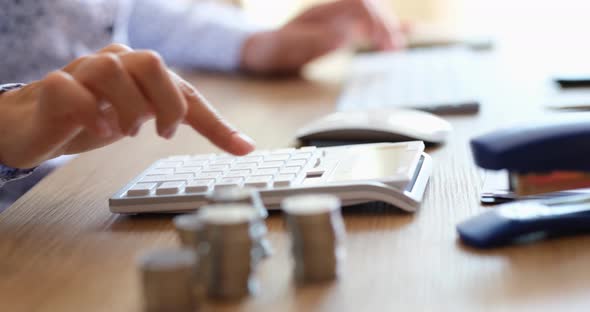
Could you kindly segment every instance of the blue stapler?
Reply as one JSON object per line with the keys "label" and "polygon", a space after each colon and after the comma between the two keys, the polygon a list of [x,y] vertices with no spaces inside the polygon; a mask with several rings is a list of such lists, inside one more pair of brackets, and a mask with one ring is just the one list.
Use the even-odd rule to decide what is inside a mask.
{"label": "blue stapler", "polygon": [[[575,114],[532,123],[526,125],[500,130],[474,138],[471,142],[472,151],[475,162],[479,167],[490,170],[508,170],[510,191],[520,195],[527,195],[590,187],[590,119],[590,114]],[[590,232],[590,194],[572,197],[554,197],[553,199],[531,200],[505,204],[461,223],[456,227],[463,242],[469,245],[482,248],[493,247],[522,240],[532,235],[536,237],[557,236],[571,233]]]}
{"label": "blue stapler", "polygon": [[472,139],[471,144],[472,151],[475,162],[481,168],[492,170],[506,170],[525,173],[530,172],[575,171],[590,171],[590,114],[575,114],[575,116],[565,116],[545,121],[532,122],[526,125],[498,130]]}

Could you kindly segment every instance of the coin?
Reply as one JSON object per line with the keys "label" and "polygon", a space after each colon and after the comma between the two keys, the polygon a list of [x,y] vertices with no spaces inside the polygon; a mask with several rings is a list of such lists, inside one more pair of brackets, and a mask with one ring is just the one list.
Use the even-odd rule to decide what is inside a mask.
{"label": "coin", "polygon": [[322,195],[299,195],[286,198],[281,205],[283,210],[287,229],[291,239],[291,252],[294,262],[294,275],[297,282],[310,283],[329,281],[337,278],[341,269],[344,256],[343,242],[345,237],[345,229],[340,208],[340,201],[336,196],[320,194]]}
{"label": "coin", "polygon": [[174,217],[173,221],[178,237],[183,247],[193,248],[197,248],[198,242],[198,234],[202,229],[202,225],[199,218],[197,214],[186,214]]}
{"label": "coin", "polygon": [[198,251],[202,265],[199,271],[199,279],[209,297],[227,300],[236,300],[244,297],[253,292],[253,286],[256,282],[254,273],[263,252],[261,243],[266,233],[266,227],[262,228],[259,213],[249,205],[245,204],[217,204],[203,207],[199,210],[198,215],[203,225]]}
{"label": "coin", "polygon": [[151,312],[174,311],[194,311],[197,305],[197,301],[195,295],[195,271],[198,266],[198,262],[197,257],[194,251],[189,249],[163,249],[152,251],[140,257],[138,262],[142,280],[144,304],[145,310]]}

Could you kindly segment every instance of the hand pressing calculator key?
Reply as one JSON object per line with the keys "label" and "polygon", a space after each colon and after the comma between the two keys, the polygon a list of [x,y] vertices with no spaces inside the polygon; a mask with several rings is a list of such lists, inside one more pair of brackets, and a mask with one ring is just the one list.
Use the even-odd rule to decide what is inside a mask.
{"label": "hand pressing calculator key", "polygon": [[344,205],[351,205],[372,202],[383,202],[410,212],[414,211],[420,206],[431,171],[431,159],[424,151],[424,143],[420,141],[410,142],[365,144],[320,148],[312,147],[292,148],[264,151],[256,151],[248,155],[239,157],[225,154],[171,156],[157,161],[111,197],[109,203],[111,212],[133,214],[142,213],[181,212],[195,210],[207,203],[206,195],[214,189],[228,187],[250,187],[257,188],[263,201],[268,209],[278,209],[282,199],[288,196],[299,194],[329,193],[338,196]]}

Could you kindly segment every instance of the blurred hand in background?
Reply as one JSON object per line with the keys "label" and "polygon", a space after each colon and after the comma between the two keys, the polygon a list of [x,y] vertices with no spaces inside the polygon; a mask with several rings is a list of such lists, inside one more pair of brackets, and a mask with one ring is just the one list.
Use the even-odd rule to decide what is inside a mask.
{"label": "blurred hand in background", "polygon": [[386,16],[373,0],[340,0],[311,7],[278,29],[270,31],[255,33],[246,41],[242,51],[241,65],[244,70],[249,72],[263,74],[290,73],[298,71],[303,66],[313,60],[346,45],[358,43],[366,43],[379,50],[394,50],[403,48],[405,44],[405,29],[394,16]]}

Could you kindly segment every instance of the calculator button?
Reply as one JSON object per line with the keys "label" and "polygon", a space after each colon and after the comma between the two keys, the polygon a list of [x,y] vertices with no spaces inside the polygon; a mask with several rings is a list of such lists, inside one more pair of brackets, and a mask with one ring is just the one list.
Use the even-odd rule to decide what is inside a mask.
{"label": "calculator button", "polygon": [[274,161],[284,161],[288,160],[291,156],[290,154],[269,154],[271,155],[266,155],[264,158],[265,162]]}
{"label": "calculator button", "polygon": [[189,167],[187,168],[177,168],[175,171],[176,174],[192,174],[193,176],[194,177],[198,175],[201,171],[201,168],[197,167]]}
{"label": "calculator button", "polygon": [[301,167],[283,167],[285,168],[281,168],[280,171],[281,174],[297,174],[301,171]]}
{"label": "calculator button", "polygon": [[201,167],[205,166],[208,162],[205,160],[188,160],[190,161],[185,161],[183,167]]}
{"label": "calculator button", "polygon": [[285,165],[287,167],[294,167],[296,166],[303,167],[307,164],[307,160],[301,159],[297,160],[292,160],[288,161]]}
{"label": "calculator button", "polygon": [[236,157],[231,154],[227,153],[221,153],[223,154],[219,154],[214,157],[217,160],[228,159],[232,159]]}
{"label": "calculator button", "polygon": [[177,181],[173,182],[166,182],[161,184],[156,190],[156,194],[159,195],[173,195],[179,193],[181,189],[184,185],[185,183],[180,181]]}
{"label": "calculator button", "polygon": [[206,179],[204,180],[194,180],[188,183],[185,188],[185,193],[199,193],[208,191],[210,187],[214,184],[215,180],[211,179]]}
{"label": "calculator button", "polygon": [[159,182],[166,177],[170,175],[147,175],[140,179],[141,184],[142,183],[150,183]]}
{"label": "calculator button", "polygon": [[258,175],[256,176],[263,175],[274,175],[279,172],[279,168],[261,168],[263,169],[259,169],[254,172],[253,175]]}
{"label": "calculator button", "polygon": [[160,180],[162,182],[182,181],[186,181],[193,178],[193,174],[189,174],[184,173],[180,174],[169,175]]}
{"label": "calculator button", "polygon": [[210,164],[219,165],[229,165],[233,163],[234,161],[233,159],[229,158],[225,159],[218,159],[210,161]]}
{"label": "calculator button", "polygon": [[272,180],[272,176],[268,175],[266,176],[253,176],[246,179],[245,186],[257,188],[266,188],[270,186]]}
{"label": "calculator button", "polygon": [[312,157],[313,154],[309,152],[295,152],[291,158],[291,160],[299,160],[304,159],[302,160],[307,160]]}
{"label": "calculator button", "polygon": [[182,181],[186,181],[193,178],[193,174],[173,174],[175,175],[155,176],[147,176],[142,179],[141,182],[163,182]]}
{"label": "calculator button", "polygon": [[197,174],[196,179],[212,179],[214,180],[222,176],[223,172],[213,171],[209,172],[201,172],[198,176]]}
{"label": "calculator button", "polygon": [[266,168],[278,168],[282,167],[285,163],[284,161],[268,161],[263,163],[257,168],[263,169]]}
{"label": "calculator button", "polygon": [[236,187],[241,187],[244,181],[244,178],[223,178],[215,185],[215,188]]}
{"label": "calculator button", "polygon": [[151,194],[151,191],[158,185],[155,183],[138,183],[128,189],[127,194],[127,196],[146,196]]}
{"label": "calculator button", "polygon": [[255,151],[249,154],[248,156],[264,156],[270,153],[267,151],[259,150],[261,151]]}
{"label": "calculator button", "polygon": [[246,157],[242,157],[235,162],[238,163],[255,163],[257,164],[263,161],[265,157],[261,156],[244,156]]}
{"label": "calculator button", "polygon": [[242,170],[233,170],[228,172],[225,177],[229,178],[232,177],[244,177],[244,178],[249,175],[252,171],[248,169],[244,169]]}
{"label": "calculator button", "polygon": [[161,168],[159,169],[153,169],[146,173],[147,176],[162,175],[170,175],[175,173],[175,172],[174,168]]}
{"label": "calculator button", "polygon": [[223,171],[227,169],[229,169],[230,165],[226,164],[216,164],[212,165],[208,165],[203,171]]}
{"label": "calculator button", "polygon": [[296,176],[295,174],[282,174],[278,176],[277,176],[274,181],[273,184],[274,187],[288,187],[292,185],[294,180],[295,180]]}
{"label": "calculator button", "polygon": [[233,165],[231,169],[234,170],[241,170],[243,169],[251,171],[252,170],[258,168],[258,163],[246,162],[248,163],[237,163]]}

